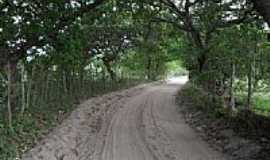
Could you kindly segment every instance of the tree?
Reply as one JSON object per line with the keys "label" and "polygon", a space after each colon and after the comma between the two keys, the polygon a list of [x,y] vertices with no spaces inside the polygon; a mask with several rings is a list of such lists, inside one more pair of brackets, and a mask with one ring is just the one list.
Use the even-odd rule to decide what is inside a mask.
{"label": "tree", "polygon": [[[253,12],[248,3],[244,5],[239,5],[243,2],[239,1],[222,2],[208,1],[199,1],[201,0],[193,1],[180,1],[179,3],[169,0],[160,0],[161,6],[165,11],[160,13],[158,17],[154,18],[157,21],[169,23],[173,24],[176,28],[181,30],[185,32],[190,42],[190,44],[197,48],[199,53],[197,57],[196,72],[203,73],[208,67],[208,53],[210,49],[209,43],[214,33],[223,28],[229,27],[233,25],[242,23],[250,20],[249,12]],[[233,5],[241,7],[236,9],[232,9]],[[238,16],[233,19],[229,17],[233,15]],[[232,12],[228,15],[227,12]]]}
{"label": "tree", "polygon": [[[1,45],[0,49],[1,53],[0,64],[1,68],[6,68],[7,74],[9,78],[8,96],[9,102],[9,120],[12,120],[11,110],[14,110],[16,106],[16,96],[15,92],[16,84],[17,65],[21,59],[25,59],[29,54],[29,52],[33,51],[33,47],[38,48],[44,48],[46,46],[53,46],[57,40],[59,33],[64,32],[78,18],[91,11],[103,3],[105,0],[96,0],[90,3],[86,1],[63,1],[59,2],[53,1],[33,1],[29,0],[27,1],[1,1],[0,22],[0,27],[2,31],[0,43]],[[12,122],[8,123],[12,125]]]}

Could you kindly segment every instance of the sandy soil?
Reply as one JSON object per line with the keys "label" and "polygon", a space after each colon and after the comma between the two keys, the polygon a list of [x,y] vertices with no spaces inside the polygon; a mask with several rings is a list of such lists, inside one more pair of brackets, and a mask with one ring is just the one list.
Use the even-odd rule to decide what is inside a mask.
{"label": "sandy soil", "polygon": [[23,156],[23,160],[226,160],[222,155],[210,149],[208,145],[200,139],[198,135],[187,125],[179,113],[175,104],[174,95],[181,85],[172,83],[167,84],[157,84],[143,85],[130,89],[105,95],[97,98],[93,98],[78,107],[65,122],[58,127],[35,147]]}

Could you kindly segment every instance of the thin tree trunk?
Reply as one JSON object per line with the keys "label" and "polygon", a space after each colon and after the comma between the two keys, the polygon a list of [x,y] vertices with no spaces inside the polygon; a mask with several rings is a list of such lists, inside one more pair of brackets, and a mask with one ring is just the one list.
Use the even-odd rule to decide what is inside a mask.
{"label": "thin tree trunk", "polygon": [[108,71],[108,72],[110,76],[111,80],[114,80],[112,81],[116,80],[116,77],[115,73],[112,68],[110,64],[111,63],[107,61],[103,61],[107,71]]}
{"label": "thin tree trunk", "polygon": [[152,62],[150,57],[148,55],[147,60],[148,58],[146,68],[147,75],[147,79],[150,80],[152,79],[151,72],[151,66]]}
{"label": "thin tree trunk", "polygon": [[106,89],[106,76],[105,71],[103,66],[102,73],[102,89],[103,89],[101,93],[105,93],[104,92]]}
{"label": "thin tree trunk", "polygon": [[250,60],[249,66],[248,81],[248,87],[247,104],[247,109],[249,110],[253,109],[251,108],[252,102],[252,95],[254,91],[254,85],[256,78],[256,58],[257,48],[258,40],[256,37],[256,43],[254,44],[255,48],[254,46],[254,53],[250,56],[252,56]]}
{"label": "thin tree trunk", "polygon": [[24,64],[22,64],[21,69],[21,83],[22,97],[22,102],[21,115],[23,115],[25,111],[26,107],[26,102],[25,87],[25,81],[26,83],[25,74],[25,68]]}
{"label": "thin tree trunk", "polygon": [[50,76],[49,71],[47,71],[47,73],[45,77],[45,81],[44,96],[44,101],[47,102],[49,101],[48,96],[49,98],[49,90]]}
{"label": "thin tree trunk", "polygon": [[28,81],[27,96],[27,100],[26,109],[30,107],[31,103],[31,97],[32,93],[31,95],[32,91],[33,79],[34,77],[36,68],[35,65],[34,65],[32,69],[31,76],[29,74]]}
{"label": "thin tree trunk", "polygon": [[13,107],[14,101],[13,103],[14,97],[13,99],[14,90],[13,92],[14,86],[12,85],[14,85],[12,81],[12,76],[16,76],[14,75],[12,75],[12,70],[11,63],[12,62],[8,61],[7,69],[8,81],[8,99],[7,103],[8,111],[8,125],[11,130],[13,129],[12,124],[12,110],[14,106]]}
{"label": "thin tree trunk", "polygon": [[64,92],[65,96],[68,95],[67,81],[66,71],[63,71],[62,74],[62,79]]}
{"label": "thin tree trunk", "polygon": [[39,99],[38,103],[36,104],[40,105],[44,105],[45,104],[44,95],[45,92],[44,87],[44,81],[46,77],[47,71],[46,73],[45,68],[42,64],[41,71],[41,73],[38,86],[40,87],[39,90],[39,94],[37,94]]}
{"label": "thin tree trunk", "polygon": [[87,89],[85,87],[85,83],[84,85],[85,79],[84,81],[85,77],[84,79],[85,72],[84,69],[84,65],[82,65],[81,67],[80,65],[79,76],[79,82],[80,84],[79,85],[81,92],[82,99],[86,98],[86,94],[88,93],[86,93]]}
{"label": "thin tree trunk", "polygon": [[248,87],[247,102],[247,108],[245,109],[250,110],[251,109],[251,105],[252,91],[252,64],[249,65],[248,81]]}
{"label": "thin tree trunk", "polygon": [[232,71],[231,73],[230,84],[229,99],[230,97],[229,104],[229,109],[232,111],[236,110],[235,109],[235,99],[233,90],[233,86],[235,75],[235,64],[232,63],[231,66]]}

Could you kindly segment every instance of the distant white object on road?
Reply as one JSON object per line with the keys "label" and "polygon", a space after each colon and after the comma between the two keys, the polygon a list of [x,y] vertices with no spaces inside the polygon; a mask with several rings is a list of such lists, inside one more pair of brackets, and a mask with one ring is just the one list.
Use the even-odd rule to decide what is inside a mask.
{"label": "distant white object on road", "polygon": [[183,76],[179,77],[173,77],[169,78],[166,80],[168,84],[183,84],[187,83],[189,79],[188,80],[188,76]]}

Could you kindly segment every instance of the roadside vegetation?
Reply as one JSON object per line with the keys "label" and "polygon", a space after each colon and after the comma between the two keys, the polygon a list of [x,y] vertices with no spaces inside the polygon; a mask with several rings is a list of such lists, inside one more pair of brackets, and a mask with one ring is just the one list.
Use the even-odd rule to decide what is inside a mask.
{"label": "roadside vegetation", "polygon": [[12,160],[28,150],[40,137],[64,118],[82,101],[88,98],[112,91],[132,86],[141,82],[158,80],[173,76],[188,74],[190,88],[184,91],[195,108],[200,108],[208,113],[232,117],[240,115],[247,123],[254,115],[259,115],[265,118],[269,117],[270,107],[269,93],[270,71],[270,56],[269,29],[266,24],[270,22],[269,3],[265,0],[235,0],[231,1],[219,0],[212,1],[192,0],[157,0],[153,1],[137,0],[69,0],[63,1],[49,0],[45,1],[29,0],[5,0],[0,2],[0,113],[0,159],[7,160]]}

